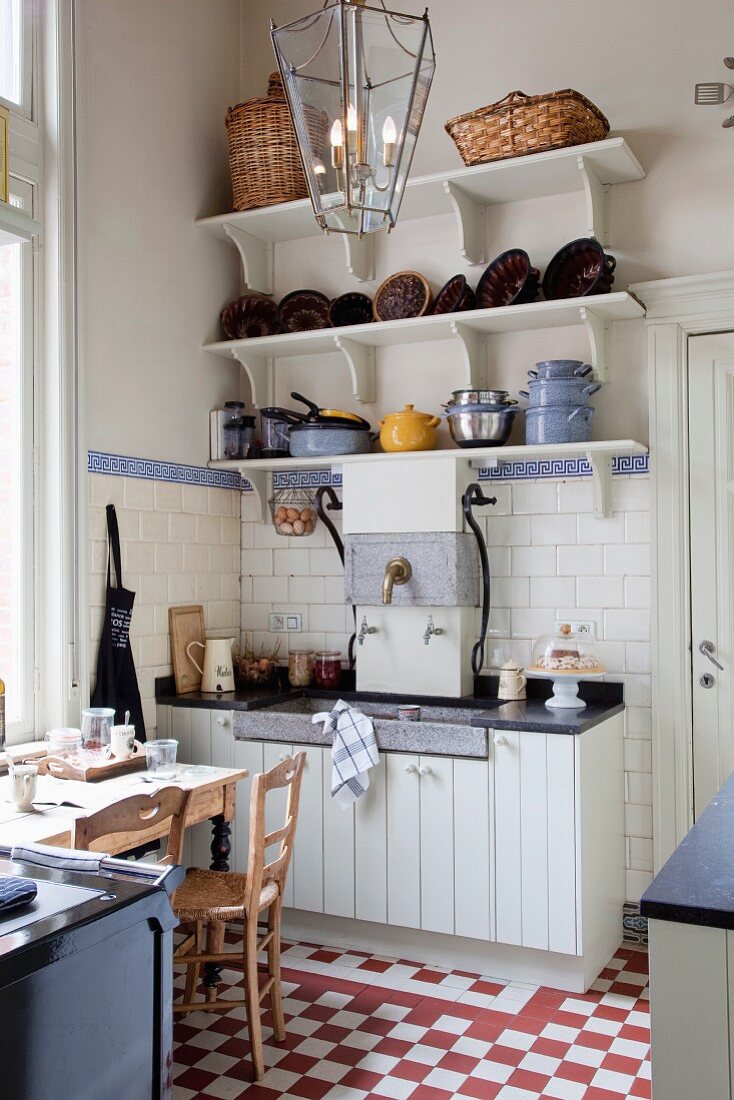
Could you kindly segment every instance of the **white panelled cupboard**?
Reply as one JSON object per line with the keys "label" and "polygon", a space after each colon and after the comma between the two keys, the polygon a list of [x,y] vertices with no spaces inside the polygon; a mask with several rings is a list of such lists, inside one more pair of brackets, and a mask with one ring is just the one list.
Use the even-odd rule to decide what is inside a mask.
{"label": "white panelled cupboard", "polygon": [[[624,882],[622,717],[621,713],[576,736],[514,730],[488,731],[489,752],[486,759],[385,752],[370,774],[370,790],[355,806],[344,812],[330,798],[330,747],[235,740],[230,711],[160,706],[159,734],[179,739],[181,760],[246,767],[251,774],[271,767],[283,756],[299,748],[307,752],[297,834],[286,899],[290,935],[313,935],[317,929],[327,936],[326,942],[342,943],[476,969],[494,975],[559,982],[568,989],[585,990],[620,944]],[[232,841],[231,867],[246,870],[249,782],[240,784]],[[195,865],[208,866],[209,829],[206,825],[192,829],[187,856]]]}

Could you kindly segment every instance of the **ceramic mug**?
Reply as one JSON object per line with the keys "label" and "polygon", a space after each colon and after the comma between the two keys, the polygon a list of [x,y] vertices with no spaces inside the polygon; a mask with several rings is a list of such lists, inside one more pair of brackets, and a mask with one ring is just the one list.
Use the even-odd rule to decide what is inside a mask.
{"label": "ceramic mug", "polygon": [[18,811],[27,811],[33,810],[33,802],[36,796],[38,766],[33,764],[16,764],[10,777],[10,785],[11,799]]}
{"label": "ceramic mug", "polygon": [[503,667],[500,671],[498,697],[505,699],[517,699],[524,698],[527,680],[521,669],[514,667]]}
{"label": "ceramic mug", "polygon": [[138,745],[135,740],[135,727],[132,725],[116,725],[111,727],[110,735],[111,749],[112,755],[119,760],[125,760],[136,754],[139,750]]}

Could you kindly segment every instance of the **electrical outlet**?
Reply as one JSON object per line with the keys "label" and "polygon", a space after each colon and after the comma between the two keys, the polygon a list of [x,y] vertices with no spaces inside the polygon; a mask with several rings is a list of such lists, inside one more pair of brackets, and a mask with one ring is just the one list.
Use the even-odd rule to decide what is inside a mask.
{"label": "electrical outlet", "polygon": [[271,633],[282,632],[302,632],[302,615],[299,613],[270,613],[269,618],[269,628]]}
{"label": "electrical outlet", "polygon": [[573,632],[579,634],[593,636],[596,631],[596,623],[592,621],[556,620],[554,622],[554,631],[558,633],[563,625],[570,625]]}

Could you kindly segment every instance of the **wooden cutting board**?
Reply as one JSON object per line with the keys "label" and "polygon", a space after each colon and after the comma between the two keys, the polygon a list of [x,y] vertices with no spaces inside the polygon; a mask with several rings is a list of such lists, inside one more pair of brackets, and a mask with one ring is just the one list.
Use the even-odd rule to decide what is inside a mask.
{"label": "wooden cutting board", "polygon": [[[177,695],[200,690],[202,675],[186,652],[187,647],[193,640],[205,644],[203,605],[169,607],[169,629],[173,669]],[[192,651],[203,667],[204,650],[197,647]]]}

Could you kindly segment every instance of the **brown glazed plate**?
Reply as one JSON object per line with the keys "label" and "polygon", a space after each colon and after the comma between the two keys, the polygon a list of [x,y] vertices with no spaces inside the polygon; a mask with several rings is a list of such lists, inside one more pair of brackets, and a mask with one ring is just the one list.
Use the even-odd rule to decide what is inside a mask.
{"label": "brown glazed plate", "polygon": [[477,285],[476,294],[476,309],[495,308],[532,302],[537,297],[540,283],[540,272],[532,266],[527,252],[521,249],[511,249],[498,256],[486,269]]}
{"label": "brown glazed plate", "polygon": [[278,308],[278,316],[283,332],[300,332],[331,327],[331,322],[329,318],[329,310],[330,302],[328,297],[320,292],[313,290],[304,289],[294,291],[285,296],[280,302]]}
{"label": "brown glazed plate", "polygon": [[594,238],[581,238],[571,242],[558,251],[548,264],[543,280],[543,291],[545,298],[550,300],[570,298],[610,292],[614,279],[616,260],[613,256],[605,254],[602,246]]}
{"label": "brown glazed plate", "polygon": [[269,296],[259,293],[251,293],[236,299],[227,306],[220,315],[221,326],[228,339],[254,338],[276,334],[280,331],[277,315],[277,305]]}
{"label": "brown glazed plate", "polygon": [[430,311],[431,297],[430,285],[423,275],[414,271],[402,271],[387,278],[378,289],[373,304],[373,314],[376,321],[385,321],[423,316]]}
{"label": "brown glazed plate", "polygon": [[463,274],[457,274],[447,281],[435,297],[431,311],[433,315],[461,312],[475,308],[475,295]]}
{"label": "brown glazed plate", "polygon": [[371,298],[359,292],[348,292],[338,297],[331,302],[329,315],[332,326],[339,327],[371,323],[373,319],[373,304]]}

